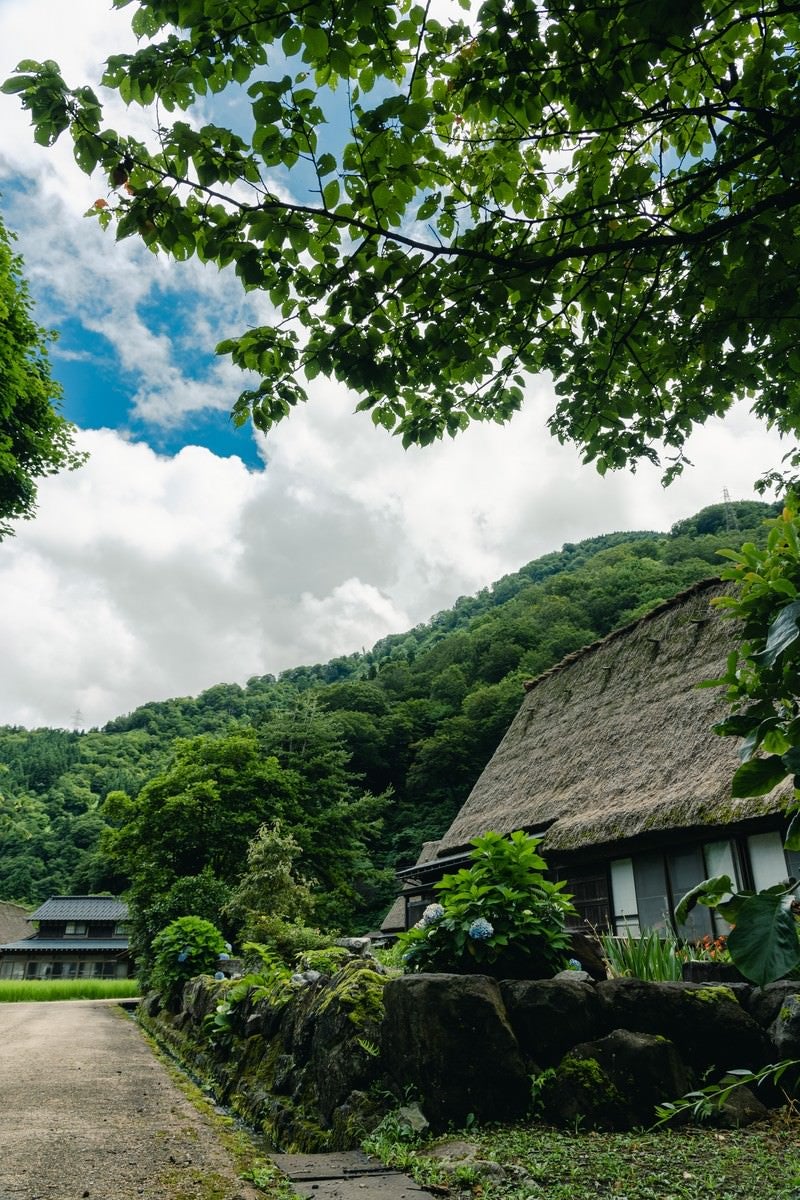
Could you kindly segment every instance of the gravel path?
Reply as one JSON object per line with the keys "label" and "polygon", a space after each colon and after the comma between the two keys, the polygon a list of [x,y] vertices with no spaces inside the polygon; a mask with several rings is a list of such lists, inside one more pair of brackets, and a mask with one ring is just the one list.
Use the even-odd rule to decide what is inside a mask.
{"label": "gravel path", "polygon": [[235,1167],[208,1120],[183,1095],[148,1046],[134,1022],[115,1003],[87,1001],[0,1004],[0,1200],[250,1200],[262,1195],[238,1179]]}

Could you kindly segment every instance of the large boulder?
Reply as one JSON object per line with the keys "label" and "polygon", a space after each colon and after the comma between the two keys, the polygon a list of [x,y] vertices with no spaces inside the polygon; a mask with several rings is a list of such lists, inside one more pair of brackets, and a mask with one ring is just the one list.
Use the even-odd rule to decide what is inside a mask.
{"label": "large boulder", "polygon": [[545,1119],[559,1126],[623,1130],[651,1124],[655,1118],[655,1105],[683,1094],[693,1085],[692,1074],[670,1041],[660,1036],[619,1029],[601,1039],[577,1045],[565,1055],[559,1067],[543,1076],[538,1089],[538,1104]]}
{"label": "large boulder", "polygon": [[624,978],[597,983],[596,989],[600,1003],[601,1021],[607,1030],[623,1029],[665,1037],[673,1042],[682,1058],[694,1068],[702,1071],[712,1068],[722,1071],[734,1068],[757,1068],[770,1060],[771,1045],[765,1031],[742,1007],[729,987],[716,985],[703,986],[683,983],[660,983]]}
{"label": "large boulder", "polygon": [[591,1040],[601,1034],[600,1004],[594,984],[564,978],[560,979],[524,981],[504,981],[501,985],[501,992],[510,1023],[529,1070],[556,1065],[568,1049],[580,1042]]}
{"label": "large boulder", "polygon": [[788,997],[795,994],[800,994],[800,979],[780,980],[752,990],[747,1005],[748,1010],[758,1024],[766,1029],[774,1022]]}
{"label": "large boulder", "polygon": [[770,1026],[768,1031],[780,1059],[800,1059],[800,991],[785,996],[782,1005]]}
{"label": "large boulder", "polygon": [[516,1120],[527,1112],[530,1102],[530,1082],[523,1057],[507,1016],[498,983],[485,976],[465,976],[450,974],[417,974],[389,980],[384,991],[385,1013],[382,1036],[385,1069],[401,1093],[411,1086],[419,1095],[421,1107],[434,1129],[464,1123],[471,1114],[480,1121]]}
{"label": "large boulder", "polygon": [[316,1017],[309,1053],[309,1071],[315,1082],[316,1102],[324,1120],[329,1122],[334,1111],[346,1102],[351,1093],[367,1089],[378,1077],[383,996],[387,978],[370,959],[354,959],[334,977],[320,995],[316,1004]]}

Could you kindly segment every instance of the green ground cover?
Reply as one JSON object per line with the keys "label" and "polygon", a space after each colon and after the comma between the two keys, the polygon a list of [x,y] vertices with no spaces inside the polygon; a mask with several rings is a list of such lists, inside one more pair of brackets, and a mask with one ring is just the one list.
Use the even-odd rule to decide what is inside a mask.
{"label": "green ground cover", "polygon": [[411,1148],[385,1140],[379,1157],[411,1173],[420,1182],[449,1186],[454,1194],[479,1196],[483,1200],[603,1200],[754,1200],[800,1200],[800,1115],[791,1107],[774,1114],[769,1121],[739,1130],[688,1127],[623,1133],[569,1132],[535,1124],[472,1129],[448,1135],[447,1140],[461,1140],[476,1148],[476,1156],[512,1168],[504,1178],[492,1179],[471,1165],[444,1172],[441,1163],[428,1155],[437,1142],[420,1143]]}
{"label": "green ground cover", "polygon": [[0,1002],[58,1001],[64,1000],[105,999],[117,999],[135,997],[139,995],[139,985],[135,979],[127,980],[32,980],[22,981],[4,980],[0,981]]}

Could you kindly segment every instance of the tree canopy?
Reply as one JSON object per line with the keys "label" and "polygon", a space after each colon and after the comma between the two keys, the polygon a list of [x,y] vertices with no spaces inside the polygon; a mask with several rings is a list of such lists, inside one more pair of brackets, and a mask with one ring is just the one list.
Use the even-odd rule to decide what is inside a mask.
{"label": "tree canopy", "polygon": [[32,321],[30,297],[22,273],[22,260],[12,250],[12,238],[0,218],[0,540],[12,531],[11,521],[32,516],[35,508],[36,486],[40,478],[80,464],[84,457],[73,449],[73,426],[56,410],[62,391],[51,375],[47,354],[48,333]]}
{"label": "tree canopy", "polygon": [[[48,145],[69,129],[80,167],[105,171],[110,190],[95,212],[123,238],[137,233],[152,249],[234,267],[244,287],[267,292],[273,317],[218,347],[261,379],[236,402],[234,418],[267,429],[306,396],[304,382],[321,374],[346,382],[377,423],[419,444],[476,420],[507,420],[520,405],[527,373],[551,371],[559,398],[549,426],[558,439],[575,441],[601,471],[657,458],[659,440],[669,456],[667,478],[682,470],[684,441],[693,427],[747,395],[765,420],[794,435],[800,422],[796,224],[800,194],[799,8],[782,0],[664,4],[661,0],[489,0],[461,19],[437,19],[416,0],[240,0],[113,0],[119,9],[135,3],[132,24],[142,48],[109,58],[103,82],[130,104],[157,105],[157,135],[150,146],[104,125],[102,107],[90,86],[67,87],[56,63],[25,60],[5,86],[31,111],[37,141]],[[202,121],[221,112],[236,112],[235,128]],[[223,91],[236,103],[223,110],[207,98]]]}

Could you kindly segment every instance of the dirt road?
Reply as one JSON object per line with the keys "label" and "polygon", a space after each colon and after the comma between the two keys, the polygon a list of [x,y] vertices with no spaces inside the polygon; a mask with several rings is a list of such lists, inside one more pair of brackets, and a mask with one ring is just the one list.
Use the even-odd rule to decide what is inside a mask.
{"label": "dirt road", "polygon": [[0,1200],[253,1200],[261,1194],[238,1179],[235,1167],[211,1124],[187,1100],[152,1053],[134,1022],[116,1005],[105,1002],[0,1003]]}

